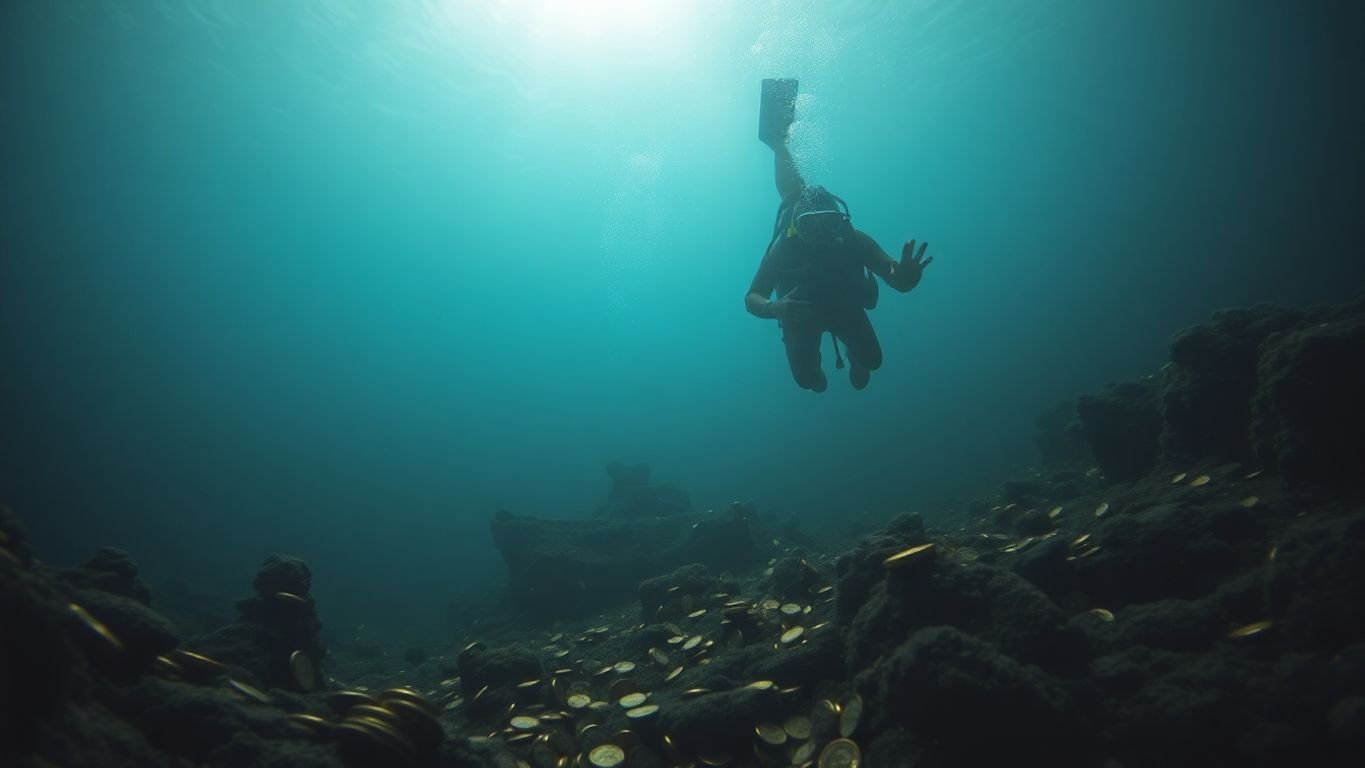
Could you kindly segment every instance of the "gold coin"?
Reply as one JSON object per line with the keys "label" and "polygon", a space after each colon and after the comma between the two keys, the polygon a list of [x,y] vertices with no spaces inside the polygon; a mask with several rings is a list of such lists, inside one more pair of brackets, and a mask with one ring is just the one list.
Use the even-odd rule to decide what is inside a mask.
{"label": "gold coin", "polygon": [[818,768],[858,768],[861,760],[861,754],[858,745],[845,737],[829,742],[821,752],[817,762]]}
{"label": "gold coin", "polygon": [[809,717],[797,715],[790,717],[784,722],[783,727],[786,732],[791,738],[799,740],[805,740],[810,738],[813,730],[813,723]]}
{"label": "gold coin", "polygon": [[535,688],[542,682],[538,679],[531,679],[518,683],[516,688],[524,690]]}
{"label": "gold coin", "polygon": [[233,678],[228,678],[227,683],[230,688],[247,698],[263,704],[270,704],[271,700],[268,695],[253,686]]}
{"label": "gold coin", "polygon": [[1093,546],[1086,549],[1077,555],[1077,557],[1082,559],[1091,556],[1102,549],[1098,546]]}
{"label": "gold coin", "polygon": [[700,608],[687,613],[687,617],[693,619],[699,618],[704,615],[708,610],[704,608]]}
{"label": "gold coin", "polygon": [[307,599],[297,594],[285,591],[281,591],[273,594],[276,601],[287,604],[299,606],[304,606],[308,605]]}
{"label": "gold coin", "polygon": [[1087,477],[1091,477],[1099,474],[1100,470],[1098,467],[1093,467],[1089,469],[1085,473]]}
{"label": "gold coin", "polygon": [[1112,622],[1115,618],[1113,613],[1107,609],[1103,608],[1095,608],[1088,611],[1088,613],[1097,617],[1105,622]]}
{"label": "gold coin", "polygon": [[839,716],[839,736],[846,738],[851,737],[857,729],[863,710],[863,701],[860,695],[855,694],[842,704]]}
{"label": "gold coin", "polygon": [[710,689],[702,687],[696,687],[682,691],[682,697],[693,697],[703,695],[711,692]]}
{"label": "gold coin", "polygon": [[683,645],[683,651],[690,651],[696,648],[703,640],[702,636],[698,635],[694,635],[687,640]]}
{"label": "gold coin", "polygon": [[614,664],[612,668],[616,672],[622,674],[628,673],[635,670],[636,666],[634,662],[626,660],[628,661],[620,661]]}
{"label": "gold coin", "polygon": [[667,674],[665,678],[665,682],[670,682],[675,679],[683,672],[684,668],[683,666],[678,666]]}
{"label": "gold coin", "polygon": [[1187,473],[1182,472],[1175,475],[1171,480],[1171,484],[1177,484],[1183,481],[1186,477]]}
{"label": "gold coin", "polygon": [[883,560],[883,566],[889,569],[900,568],[931,556],[935,545],[931,542],[908,548],[892,555]]}
{"label": "gold coin", "polygon": [[1262,470],[1256,470],[1245,475],[1243,479],[1246,480],[1255,479],[1253,478],[1257,477],[1262,474]]}
{"label": "gold coin", "polygon": [[1270,549],[1267,554],[1267,562],[1273,562],[1276,560],[1278,549],[1277,545],[1273,545]]}
{"label": "gold coin", "polygon": [[313,733],[325,733],[331,730],[332,724],[325,719],[316,715],[307,713],[293,713],[288,715],[288,719],[293,723],[300,726]]}
{"label": "gold coin", "polygon": [[781,613],[788,616],[798,615],[802,612],[802,608],[799,604],[789,602],[781,605],[780,608]]}
{"label": "gold coin", "polygon": [[445,734],[437,716],[426,708],[406,699],[389,699],[384,702],[384,707],[397,715],[406,732],[421,746],[436,746],[444,739]]}
{"label": "gold coin", "polygon": [[669,662],[669,658],[667,654],[658,648],[650,648],[648,654],[651,660],[659,666],[666,666]]}
{"label": "gold coin", "polygon": [[771,611],[779,609],[780,605],[779,601],[773,598],[766,598],[761,601],[760,606],[763,610]]}
{"label": "gold coin", "polygon": [[774,746],[780,746],[786,742],[788,737],[786,731],[781,727],[775,724],[769,723],[760,723],[755,726],[755,732],[759,739],[765,743]]}
{"label": "gold coin", "polygon": [[394,728],[398,728],[402,723],[400,716],[395,712],[385,706],[377,704],[360,704],[351,708],[345,717],[349,718],[364,717],[385,723]]}
{"label": "gold coin", "polygon": [[294,681],[301,691],[308,692],[312,691],[316,684],[316,675],[314,666],[310,658],[300,650],[296,650],[289,656],[289,663],[290,671]]}
{"label": "gold coin", "polygon": [[618,700],[618,705],[625,709],[629,709],[637,707],[641,705],[648,699],[648,694],[640,692],[635,692],[621,696]]}
{"label": "gold coin", "polygon": [[1240,639],[1258,634],[1270,628],[1274,625],[1274,621],[1258,621],[1234,629],[1227,633],[1228,639]]}
{"label": "gold coin", "polygon": [[1086,533],[1075,538],[1071,543],[1071,547],[1078,547],[1090,540],[1092,534]]}
{"label": "gold coin", "polygon": [[1239,503],[1242,507],[1250,509],[1258,504],[1259,498],[1253,495],[1243,498]]}
{"label": "gold coin", "polygon": [[1049,519],[1055,519],[1060,516],[1061,512],[1063,511],[1063,507],[1059,506],[1056,506],[1049,511],[1047,515]]}
{"label": "gold coin", "polygon": [[783,644],[791,644],[801,638],[805,631],[804,627],[798,626],[789,629],[782,634],[780,641]]}
{"label": "gold coin", "polygon": [[356,705],[365,704],[378,705],[380,701],[366,693],[354,690],[330,691],[326,696],[326,701],[333,711],[339,714],[344,714]]}
{"label": "gold coin", "polygon": [[588,706],[592,700],[590,695],[583,693],[576,693],[569,696],[566,703],[571,709],[582,709]]}
{"label": "gold coin", "polygon": [[533,730],[539,727],[540,721],[537,717],[526,715],[520,715],[510,718],[509,725],[513,728],[519,731],[526,731]]}
{"label": "gold coin", "polygon": [[647,718],[657,713],[659,709],[659,705],[655,704],[646,704],[628,709],[626,713],[627,718],[634,720],[638,720]]}
{"label": "gold coin", "polygon": [[1211,478],[1207,475],[1200,475],[1190,482],[1191,487],[1197,487],[1202,486],[1210,482]]}
{"label": "gold coin", "polygon": [[1108,502],[1101,502],[1094,511],[1094,517],[1101,517],[1109,511],[1109,506]]}
{"label": "gold coin", "polygon": [[152,663],[152,671],[160,676],[173,679],[183,677],[184,671],[182,667],[175,661],[164,655],[160,655],[155,658]]}
{"label": "gold coin", "polygon": [[769,680],[758,680],[746,685],[745,688],[756,690],[768,690],[774,687],[773,681]]}
{"label": "gold coin", "polygon": [[622,748],[614,744],[602,744],[591,750],[588,757],[590,764],[596,768],[613,768],[624,762],[625,754]]}
{"label": "gold coin", "polygon": [[79,604],[73,602],[68,605],[70,612],[107,645],[113,651],[120,653],[124,651],[126,646],[108,627],[93,616]]}
{"label": "gold coin", "polygon": [[436,710],[433,704],[417,690],[404,686],[399,686],[383,690],[377,697],[386,704],[391,701],[399,700],[409,702],[422,708],[435,716]]}
{"label": "gold coin", "polygon": [[814,741],[806,741],[796,748],[791,754],[790,761],[793,766],[805,766],[814,757],[818,744]]}

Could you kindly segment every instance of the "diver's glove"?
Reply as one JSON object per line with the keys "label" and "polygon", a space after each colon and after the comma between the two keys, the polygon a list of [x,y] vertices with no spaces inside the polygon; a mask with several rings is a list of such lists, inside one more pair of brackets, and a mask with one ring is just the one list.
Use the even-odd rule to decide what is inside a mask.
{"label": "diver's glove", "polygon": [[916,254],[915,250],[916,240],[911,240],[904,245],[901,260],[894,266],[888,282],[900,292],[907,292],[916,287],[922,278],[923,270],[933,261],[933,257],[923,258],[928,243],[921,244]]}
{"label": "diver's glove", "polygon": [[806,318],[810,313],[810,302],[794,297],[800,287],[793,289],[777,300],[768,302],[768,310],[772,318],[780,320],[797,320]]}

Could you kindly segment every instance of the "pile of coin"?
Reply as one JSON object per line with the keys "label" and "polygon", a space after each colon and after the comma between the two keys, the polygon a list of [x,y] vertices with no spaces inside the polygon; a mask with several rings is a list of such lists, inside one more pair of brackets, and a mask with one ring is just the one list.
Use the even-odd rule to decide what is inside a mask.
{"label": "pile of coin", "polygon": [[334,737],[339,754],[350,764],[360,766],[383,766],[411,764],[421,756],[433,753],[446,736],[438,719],[436,707],[418,691],[405,687],[388,688],[374,697],[366,692],[354,690],[337,691],[327,695],[328,704],[341,719],[335,723],[316,715],[301,714],[291,715],[291,722],[318,735]]}

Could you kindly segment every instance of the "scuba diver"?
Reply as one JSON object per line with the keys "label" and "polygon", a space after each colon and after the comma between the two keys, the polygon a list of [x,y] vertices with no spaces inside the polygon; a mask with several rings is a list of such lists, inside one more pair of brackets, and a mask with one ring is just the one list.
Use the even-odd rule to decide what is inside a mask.
{"label": "scuba diver", "polygon": [[841,340],[848,354],[850,384],[859,391],[867,386],[871,372],[882,364],[882,351],[867,313],[878,301],[878,277],[902,294],[915,288],[933,257],[923,257],[928,244],[905,243],[899,262],[891,258],[872,237],[852,226],[849,210],[844,201],[821,186],[805,184],[787,145],[788,131],[795,117],[796,79],[763,80],[759,138],[774,151],[776,186],[781,198],[772,237],[744,300],[747,311],[756,317],[779,321],[792,375],[800,387],[820,394],[828,387],[821,365],[820,341],[826,331],[832,335],[838,370],[844,367],[839,347]]}

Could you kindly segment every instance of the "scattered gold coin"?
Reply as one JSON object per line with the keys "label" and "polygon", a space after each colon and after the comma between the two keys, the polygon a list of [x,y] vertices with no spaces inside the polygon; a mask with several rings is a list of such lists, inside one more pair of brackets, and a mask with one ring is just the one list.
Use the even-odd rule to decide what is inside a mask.
{"label": "scattered gold coin", "polygon": [[617,745],[608,743],[597,746],[589,753],[589,763],[596,768],[614,768],[624,762],[625,758],[624,750]]}
{"label": "scattered gold coin", "polygon": [[1091,534],[1088,533],[1077,536],[1071,543],[1071,547],[1078,547],[1090,540]]}
{"label": "scattered gold coin", "polygon": [[780,641],[784,645],[793,643],[802,637],[805,631],[804,627],[798,626],[789,629],[782,634]]}
{"label": "scattered gold coin", "polygon": [[1088,613],[1097,617],[1105,622],[1112,622],[1116,616],[1109,610],[1104,608],[1095,608],[1088,611]]}
{"label": "scattered gold coin", "polygon": [[692,611],[687,614],[688,618],[696,619],[704,615],[708,611],[704,608],[700,608]]}
{"label": "scattered gold coin", "polygon": [[624,661],[620,661],[614,664],[613,668],[615,672],[622,674],[628,673],[635,670],[636,666],[634,662],[626,660]]}
{"label": "scattered gold coin", "polygon": [[539,719],[533,716],[527,715],[519,715],[511,718],[509,725],[513,728],[520,731],[527,731],[535,729],[540,725]]}
{"label": "scattered gold coin", "polygon": [[1063,511],[1063,507],[1057,506],[1050,510],[1047,514],[1049,519],[1055,519],[1060,516],[1061,512]]}
{"label": "scattered gold coin", "polygon": [[575,693],[567,697],[566,704],[572,709],[582,709],[588,706],[592,701],[591,696],[585,693]]}
{"label": "scattered gold coin", "polygon": [[857,729],[863,710],[863,700],[860,695],[855,694],[842,704],[839,715],[839,733],[842,738],[850,738]]}
{"label": "scattered gold coin", "polygon": [[74,602],[68,605],[69,610],[82,623],[97,636],[112,650],[119,653],[123,652],[126,646],[106,625],[94,617],[85,608]]}
{"label": "scattered gold coin", "polygon": [[627,718],[634,720],[641,720],[652,716],[657,713],[659,709],[659,705],[655,704],[647,704],[640,706],[631,708],[625,713]]}
{"label": "scattered gold coin", "polygon": [[892,555],[883,560],[884,567],[891,569],[903,567],[928,557],[932,555],[935,544],[931,542],[908,548]]}
{"label": "scattered gold coin", "polygon": [[702,636],[698,635],[694,635],[687,640],[683,645],[683,651],[690,651],[696,648],[703,640]]}
{"label": "scattered gold coin", "polygon": [[1199,487],[1205,485],[1210,482],[1211,478],[1207,475],[1200,475],[1190,482],[1191,487]]}
{"label": "scattered gold coin", "polygon": [[308,603],[307,599],[294,593],[283,591],[274,593],[274,597],[278,602],[298,606],[306,606]]}
{"label": "scattered gold coin", "polygon": [[1242,499],[1239,503],[1242,507],[1250,509],[1258,504],[1259,498],[1253,495],[1254,496],[1248,496]]}
{"label": "scattered gold coin", "polygon": [[858,745],[845,737],[829,742],[821,752],[817,762],[818,768],[859,768],[861,761],[861,754]]}
{"label": "scattered gold coin", "polygon": [[792,616],[800,614],[802,611],[802,607],[798,604],[789,602],[781,605],[780,608],[781,613],[787,616]]}
{"label": "scattered gold coin", "polygon": [[773,681],[769,680],[757,680],[745,686],[746,688],[756,690],[768,690],[774,687]]}
{"label": "scattered gold coin", "polygon": [[809,717],[799,715],[790,717],[784,722],[783,727],[787,734],[792,738],[798,740],[805,740],[810,738],[813,730],[813,723]]}
{"label": "scattered gold coin", "polygon": [[290,671],[294,681],[303,692],[311,692],[316,685],[316,675],[314,666],[310,658],[300,650],[296,650],[289,656],[289,663]]}
{"label": "scattered gold coin", "polygon": [[263,704],[270,704],[271,700],[268,695],[257,688],[246,683],[232,678],[228,678],[227,683],[230,688],[247,698]]}
{"label": "scattered gold coin", "polygon": [[779,746],[783,744],[787,741],[788,736],[785,730],[781,727],[775,724],[769,723],[760,723],[755,726],[755,732],[759,739],[765,743],[775,746]]}
{"label": "scattered gold coin", "polygon": [[1246,480],[1254,479],[1255,478],[1262,474],[1262,470],[1256,470],[1245,475],[1243,479]]}
{"label": "scattered gold coin", "polygon": [[669,659],[668,655],[658,648],[651,647],[648,652],[649,657],[654,663],[660,666],[667,666]]}
{"label": "scattered gold coin", "polygon": [[665,678],[665,682],[670,682],[675,679],[683,672],[684,668],[683,666],[678,666],[668,673]]}
{"label": "scattered gold coin", "polygon": [[1226,634],[1229,639],[1238,639],[1252,636],[1260,633],[1270,628],[1274,625],[1274,621],[1258,621],[1234,629]]}
{"label": "scattered gold coin", "polygon": [[1101,502],[1094,511],[1094,517],[1101,517],[1106,514],[1109,509],[1109,505],[1108,502]]}
{"label": "scattered gold coin", "polygon": [[623,696],[618,699],[618,705],[625,709],[631,709],[644,704],[648,697],[647,693],[635,692]]}
{"label": "scattered gold coin", "polygon": [[1187,473],[1182,472],[1175,475],[1171,480],[1171,484],[1177,484],[1183,481],[1187,477]]}

